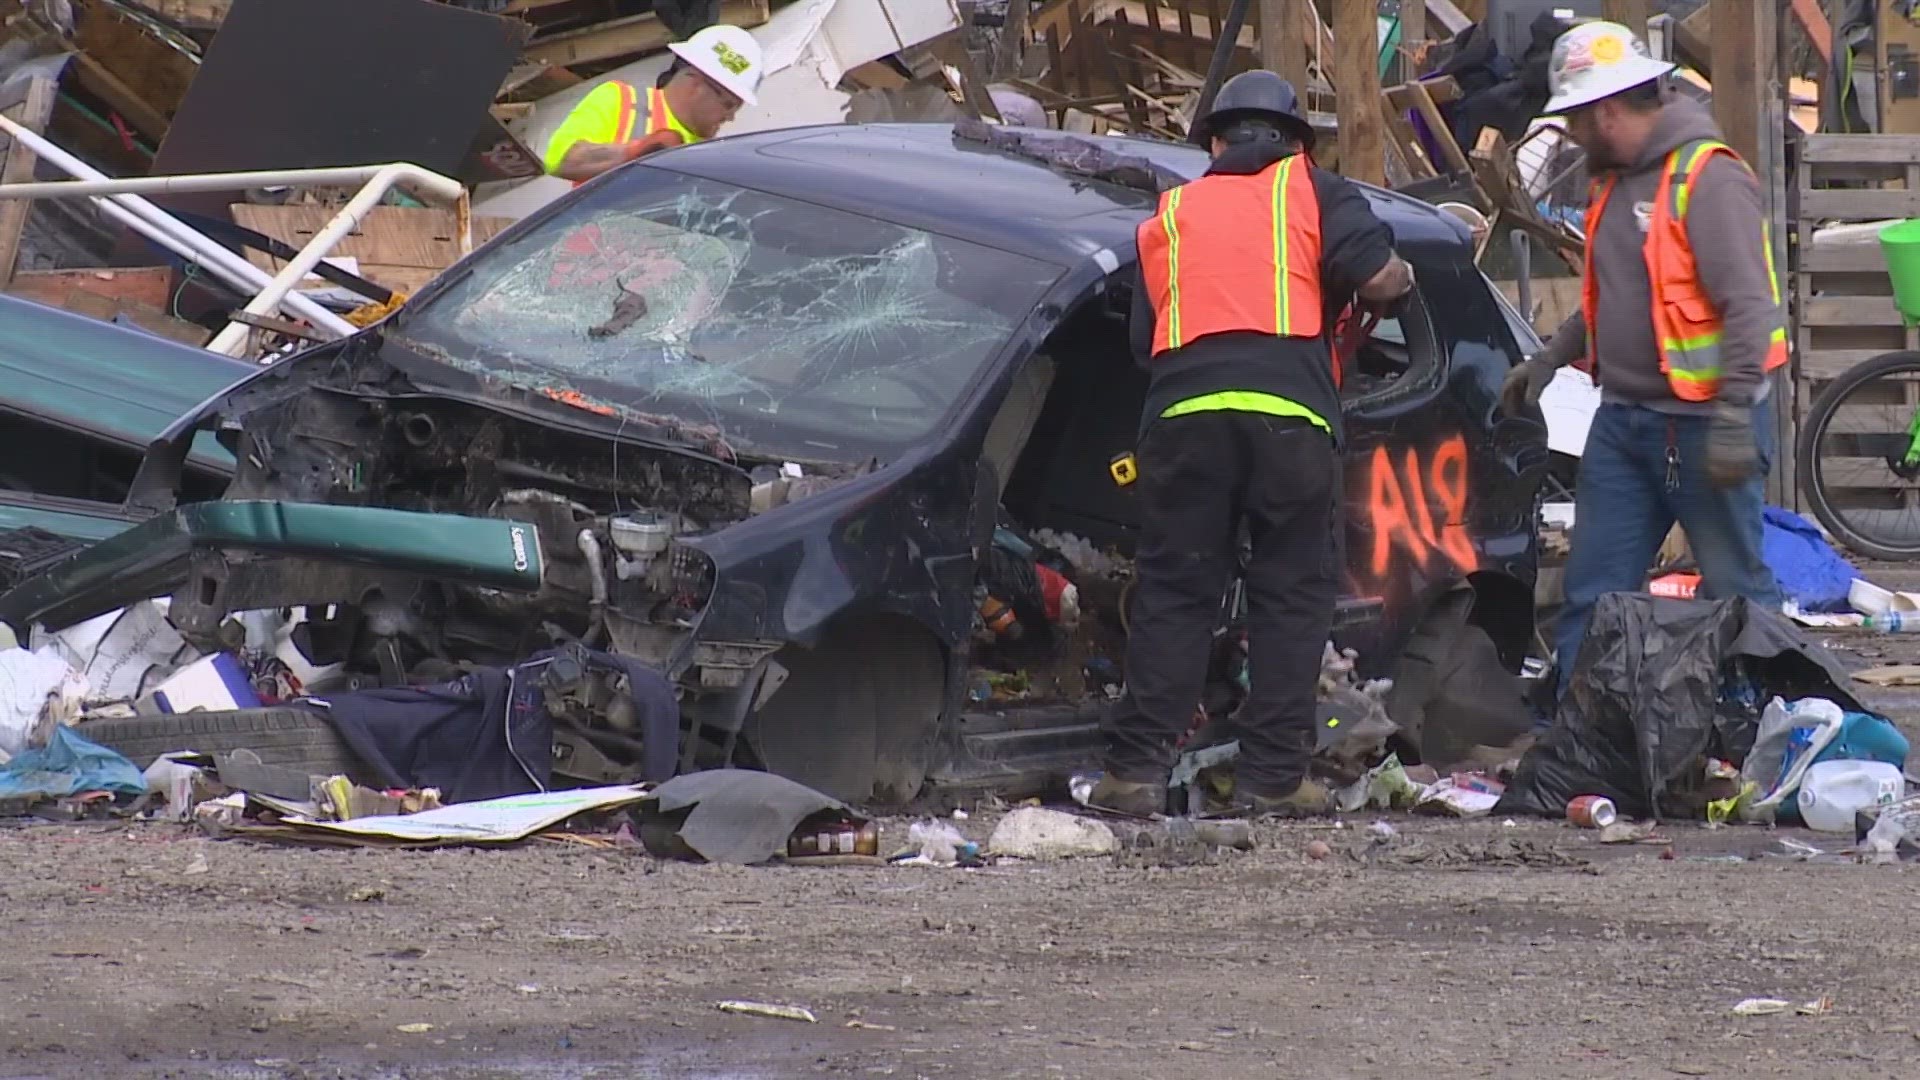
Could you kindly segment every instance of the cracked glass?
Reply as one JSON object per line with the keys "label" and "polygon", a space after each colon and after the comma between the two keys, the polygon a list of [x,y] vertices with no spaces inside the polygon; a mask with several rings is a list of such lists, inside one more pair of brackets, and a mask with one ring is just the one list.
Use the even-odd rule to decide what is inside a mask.
{"label": "cracked glass", "polygon": [[1060,273],[1055,266],[951,238],[753,190],[651,169],[637,169],[597,187],[534,230],[482,253],[458,283],[403,318],[393,337],[455,367],[604,414],[662,418],[712,430],[733,449],[845,461],[895,452],[931,434]]}

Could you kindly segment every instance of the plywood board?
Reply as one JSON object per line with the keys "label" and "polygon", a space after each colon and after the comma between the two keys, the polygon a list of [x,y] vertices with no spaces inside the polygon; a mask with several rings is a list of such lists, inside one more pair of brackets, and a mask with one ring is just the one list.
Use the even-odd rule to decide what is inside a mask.
{"label": "plywood board", "polygon": [[[460,258],[453,211],[423,208],[377,207],[329,255],[355,258],[365,265],[386,265],[440,271]],[[337,214],[335,209],[312,206],[276,206],[237,204],[230,207],[236,223],[275,238],[301,249]],[[512,218],[476,217],[473,222],[473,240],[476,247],[513,224]],[[264,269],[275,270],[285,263],[265,253],[248,251],[249,258]]]}

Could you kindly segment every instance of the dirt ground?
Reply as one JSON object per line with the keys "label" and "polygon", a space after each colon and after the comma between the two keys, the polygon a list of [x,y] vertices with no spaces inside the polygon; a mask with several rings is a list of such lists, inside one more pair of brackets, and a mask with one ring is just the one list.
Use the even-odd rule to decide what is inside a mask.
{"label": "dirt ground", "polygon": [[[1369,856],[1368,815],[1330,826],[1265,827],[1259,850],[1185,868],[1128,868],[1103,860],[976,869],[709,868],[547,842],[502,851],[352,852],[209,840],[172,826],[43,825],[2,830],[0,1075],[24,1077],[437,1078],[1127,1077],[1913,1077],[1920,1042],[1920,926],[1912,918],[1920,877],[1912,868],[1809,864],[1750,858],[1773,839],[1765,830],[1669,827],[1675,858],[1658,846],[1601,847],[1591,834],[1555,822],[1443,822],[1392,815],[1401,839]],[[1920,634],[1891,638],[1825,633],[1851,665],[1920,657]],[[1829,1015],[1732,1016],[1733,1004],[1751,996],[1835,1002]],[[819,1024],[722,1014],[723,998],[807,1006]],[[1914,732],[1920,696],[1905,690],[1873,699]],[[963,826],[984,839],[992,816],[983,812]],[[1322,862],[1303,854],[1313,838],[1334,849]]]}

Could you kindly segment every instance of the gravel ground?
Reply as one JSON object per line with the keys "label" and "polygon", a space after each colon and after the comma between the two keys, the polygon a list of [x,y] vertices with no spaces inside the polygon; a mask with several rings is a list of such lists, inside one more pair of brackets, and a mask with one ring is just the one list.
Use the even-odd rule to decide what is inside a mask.
{"label": "gravel ground", "polygon": [[[3,1016],[0,1020],[0,1077],[483,1078],[888,1076],[1106,1078],[1208,1076],[1423,1077],[1913,1077],[1920,1050],[1920,930],[1912,918],[1920,877],[1911,869],[1748,859],[1774,839],[1763,830],[1670,828],[1671,846],[1607,846],[1563,823],[1392,819],[1401,837],[1377,848],[1363,830],[1372,816],[1330,826],[1263,826],[1258,850],[1187,868],[1125,867],[1106,859],[973,870],[691,866],[544,840],[506,851],[321,851],[203,838],[174,826],[37,826],[0,830]],[[1853,666],[1920,658],[1920,635],[1821,634]],[[1733,1016],[1733,1004],[1752,996],[1835,1002],[1829,1015]],[[807,1006],[819,1024],[720,1014],[714,1003],[737,998]],[[1920,691],[1868,695],[1914,733]],[[993,815],[978,814],[964,828],[984,839]],[[1323,861],[1304,854],[1316,838],[1332,849]]]}

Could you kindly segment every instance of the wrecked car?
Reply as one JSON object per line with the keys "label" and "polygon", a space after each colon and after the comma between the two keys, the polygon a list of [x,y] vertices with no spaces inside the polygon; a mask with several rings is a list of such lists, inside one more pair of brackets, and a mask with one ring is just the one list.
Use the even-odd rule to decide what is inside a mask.
{"label": "wrecked car", "polygon": [[[460,663],[507,664],[564,641],[611,650],[667,674],[681,697],[680,769],[761,766],[848,801],[906,801],[927,786],[1017,786],[1087,756],[1102,695],[1095,675],[1038,680],[1009,701],[981,690],[975,668],[993,661],[1002,620],[982,598],[988,570],[1034,536],[1067,535],[1124,563],[1136,516],[1112,463],[1133,446],[1147,380],[1129,359],[1126,328],[1135,229],[1163,185],[1202,173],[1204,153],[1168,143],[1061,136],[1053,147],[993,141],[937,125],[847,126],[764,132],[663,152],[599,178],[506,231],[375,327],[268,366],[185,415],[154,442],[124,503],[134,517],[172,514],[189,497],[190,453],[212,432],[238,462],[223,499],[326,504],[512,520],[535,528],[544,570],[538,589],[515,591],[427,574],[369,574],[381,538],[362,538],[359,570],[317,556],[273,557],[212,542],[175,561],[174,616],[197,647],[216,648],[222,618],[247,608],[325,607],[334,664],[393,681]],[[1418,282],[1404,316],[1379,323],[1346,354],[1346,585],[1336,637],[1370,673],[1390,674],[1416,628],[1450,618],[1517,670],[1532,638],[1535,499],[1547,452],[1540,421],[1495,413],[1502,376],[1535,343],[1476,268],[1466,227],[1425,203],[1369,189]],[[17,628],[112,610],[152,583],[61,566],[72,589],[33,582],[0,598],[0,617]],[[1041,550],[1032,558],[1079,582],[1088,628],[1124,626],[1124,573],[1090,574]],[[1033,665],[1093,672],[1116,644],[1067,640],[1071,614],[1048,611]],[[597,752],[579,779],[610,782],[633,763]]]}

